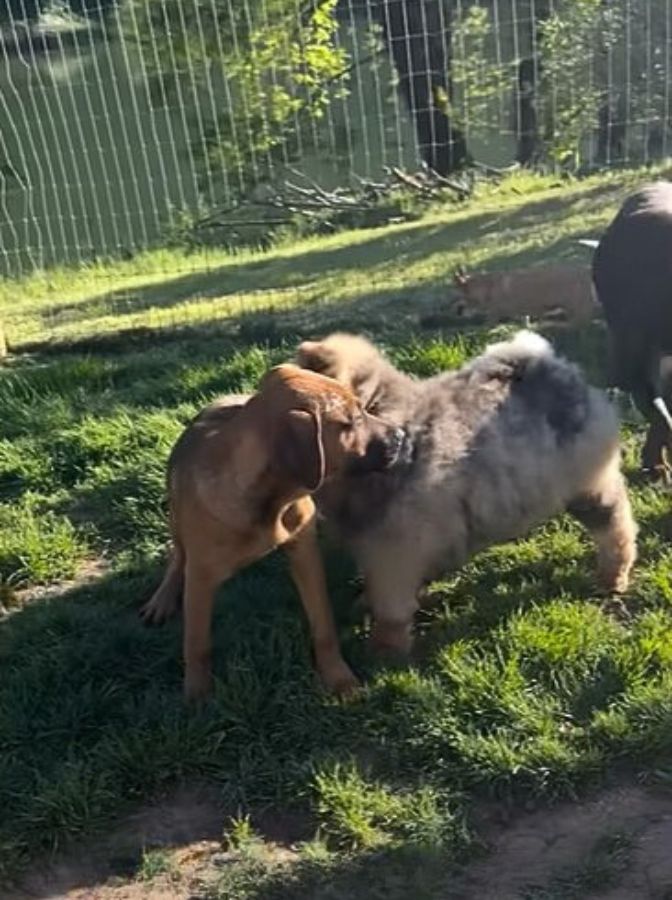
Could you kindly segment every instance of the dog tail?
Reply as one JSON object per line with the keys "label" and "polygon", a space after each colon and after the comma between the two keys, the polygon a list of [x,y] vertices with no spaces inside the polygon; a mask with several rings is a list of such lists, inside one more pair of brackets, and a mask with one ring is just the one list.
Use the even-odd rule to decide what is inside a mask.
{"label": "dog tail", "polygon": [[513,335],[510,339],[489,345],[483,353],[487,356],[496,356],[507,359],[525,359],[553,355],[553,348],[547,340],[536,332],[526,329],[521,329]]}
{"label": "dog tail", "polygon": [[580,245],[588,248],[594,250],[599,246],[599,240],[591,239],[578,239],[577,242]]}

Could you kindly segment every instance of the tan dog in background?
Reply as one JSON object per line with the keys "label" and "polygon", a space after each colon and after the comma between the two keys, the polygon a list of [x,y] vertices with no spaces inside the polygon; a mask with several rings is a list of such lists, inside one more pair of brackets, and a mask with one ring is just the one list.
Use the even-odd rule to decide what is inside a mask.
{"label": "tan dog in background", "polygon": [[455,271],[454,283],[461,295],[462,306],[461,313],[475,313],[485,316],[489,324],[505,319],[519,319],[525,316],[539,318],[557,316],[558,312],[562,313],[567,322],[576,325],[589,323],[600,311],[596,302],[590,268],[567,264],[485,273],[467,274],[462,267]]}
{"label": "tan dog in background", "polygon": [[350,470],[367,472],[381,470],[394,463],[404,444],[404,432],[365,413],[352,392],[328,377],[285,364],[267,373],[256,396],[228,396],[209,406],[186,428],[173,449],[168,466],[168,487],[173,548],[162,584],[140,613],[147,622],[161,622],[176,611],[180,594],[184,590],[184,622],[185,696],[193,700],[208,694],[211,683],[211,622],[216,589],[239,569],[282,545],[288,553],[291,572],[309,622],[317,670],[326,688],[340,694],[357,686],[357,680],[342,657],[328,597],[323,567],[316,536],[314,503],[309,495],[336,473]]}

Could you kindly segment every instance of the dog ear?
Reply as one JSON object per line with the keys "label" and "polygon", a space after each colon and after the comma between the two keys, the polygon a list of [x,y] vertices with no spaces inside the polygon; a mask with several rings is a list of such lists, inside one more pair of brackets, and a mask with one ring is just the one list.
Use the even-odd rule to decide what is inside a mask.
{"label": "dog ear", "polygon": [[276,449],[276,461],[281,470],[289,476],[296,483],[310,492],[316,491],[324,480],[326,472],[326,464],[322,433],[321,418],[317,412],[299,409],[293,409],[288,412],[279,432]]}
{"label": "dog ear", "polygon": [[374,409],[376,398],[379,393],[380,381],[376,374],[372,372],[365,374],[360,378],[356,379],[352,385],[352,389],[359,401],[363,409],[374,415]]}
{"label": "dog ear", "polygon": [[293,377],[299,374],[299,366],[291,363],[284,363],[272,367],[263,375],[259,383],[258,391],[266,390],[273,386],[285,384]]}
{"label": "dog ear", "polygon": [[303,341],[298,348],[296,356],[296,360],[299,366],[313,371],[319,373],[328,373],[333,366],[333,356],[331,352],[325,348],[322,342],[316,341]]}

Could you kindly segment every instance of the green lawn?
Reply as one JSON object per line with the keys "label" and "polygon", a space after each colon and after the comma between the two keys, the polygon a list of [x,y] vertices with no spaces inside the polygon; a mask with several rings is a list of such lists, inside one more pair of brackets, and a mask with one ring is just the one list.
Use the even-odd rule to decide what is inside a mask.
{"label": "green lawn", "polygon": [[[594,786],[617,770],[666,765],[672,746],[672,560],[668,495],[638,482],[634,462],[642,431],[625,403],[624,439],[641,537],[641,559],[631,594],[620,608],[605,604],[595,594],[592,551],[576,524],[555,520],[522,542],[493,549],[431,588],[433,603],[421,616],[419,662],[407,670],[374,669],[367,655],[353,568],[336,547],[325,546],[331,591],[347,656],[366,678],[367,688],[356,700],[342,705],[323,696],[313,683],[305,624],[281,557],[271,557],[224,588],[215,623],[217,695],[201,713],[185,713],[180,700],[180,622],[147,630],[136,613],[159,577],[166,536],[163,483],[166,456],[183,423],[206,401],[221,392],[253,389],[268,365],[289,357],[298,340],[337,328],[367,331],[406,370],[422,375],[458,365],[484,345],[490,334],[476,327],[460,331],[449,310],[449,282],[457,263],[492,269],[561,258],[587,259],[574,238],[598,233],[641,172],[573,183],[518,177],[486,191],[468,206],[435,207],[415,222],[280,245],[266,253],[189,255],[169,250],[80,272],[53,272],[1,287],[0,310],[16,355],[0,371],[0,598],[10,613],[0,620],[0,872],[4,879],[69,839],[101,831],[117,816],[183,779],[206,778],[237,818],[230,841],[238,855],[201,895],[208,898],[444,898],[447,875],[475,852],[469,813],[485,798],[543,802]],[[254,833],[256,815],[294,811],[307,822],[308,837],[291,866],[265,856]],[[599,324],[579,333],[558,332],[552,338],[598,382],[604,379],[605,333]],[[138,873],[143,879],[165,862],[148,856]],[[78,583],[78,575],[98,571],[94,582]],[[61,592],[38,588],[75,580]]]}

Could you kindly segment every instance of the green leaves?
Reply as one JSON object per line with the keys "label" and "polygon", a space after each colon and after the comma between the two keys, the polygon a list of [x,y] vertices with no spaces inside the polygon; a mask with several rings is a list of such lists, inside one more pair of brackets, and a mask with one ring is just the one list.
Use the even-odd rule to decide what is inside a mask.
{"label": "green leaves", "polygon": [[320,0],[307,15],[295,0],[281,0],[234,3],[229,0],[196,0],[129,0],[121,21],[125,36],[138,46],[149,78],[160,85],[153,93],[160,105],[168,105],[182,85],[194,82],[206,91],[216,90],[218,98],[227,97],[224,110],[219,100],[190,117],[192,148],[202,183],[209,180],[233,182],[241,192],[268,177],[275,163],[292,159],[303,124],[321,116],[338,89],[342,95],[347,59],[346,51],[335,44],[337,0]]}

